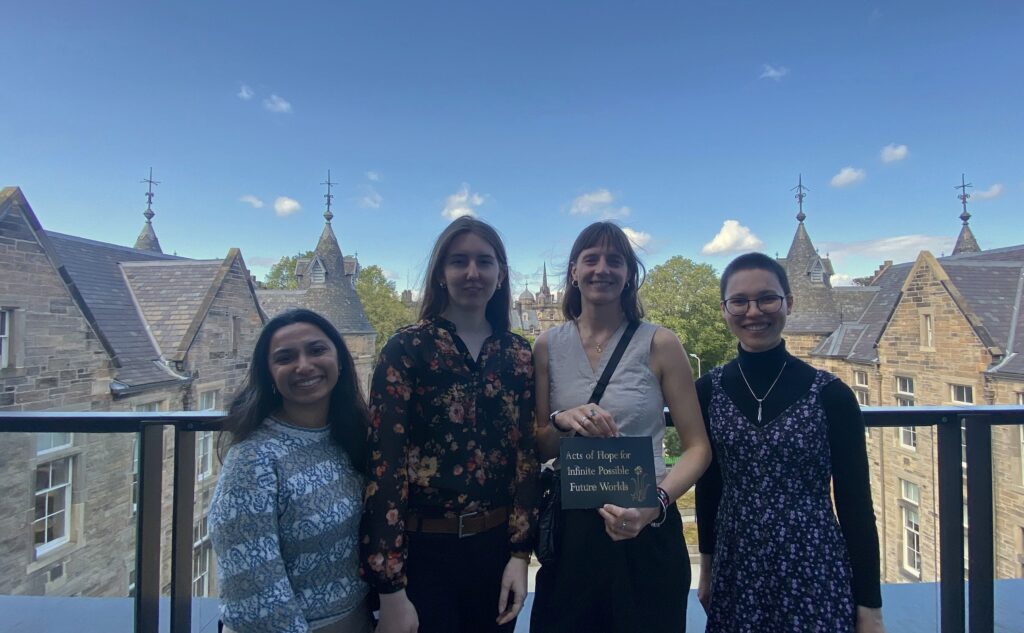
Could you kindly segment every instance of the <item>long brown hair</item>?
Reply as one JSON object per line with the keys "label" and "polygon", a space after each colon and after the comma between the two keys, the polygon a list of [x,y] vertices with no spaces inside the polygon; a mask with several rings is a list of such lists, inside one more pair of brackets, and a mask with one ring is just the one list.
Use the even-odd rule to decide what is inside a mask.
{"label": "long brown hair", "polygon": [[223,425],[223,432],[218,439],[218,456],[223,460],[229,448],[252,434],[272,412],[282,406],[282,396],[273,387],[273,380],[269,367],[269,348],[272,337],[280,328],[299,323],[307,323],[320,329],[336,347],[339,376],[336,384],[331,392],[327,423],[332,440],[344,450],[357,471],[366,474],[366,440],[369,423],[368,410],[362,395],[351,354],[337,330],[328,320],[319,314],[305,309],[293,309],[278,315],[266,323],[257,339],[247,375],[241,387],[233,399]]}
{"label": "long brown hair", "polygon": [[606,246],[618,252],[624,257],[627,267],[626,285],[621,295],[622,308],[629,322],[638,322],[644,317],[644,310],[639,297],[638,291],[646,276],[646,269],[637,256],[629,239],[620,227],[611,222],[602,221],[591,224],[580,233],[572,247],[565,276],[565,289],[562,300],[562,313],[566,320],[575,320],[582,313],[582,303],[580,289],[572,285],[572,268],[582,251],[597,246]]}
{"label": "long brown hair", "polygon": [[488,321],[495,332],[507,331],[510,325],[511,295],[507,255],[501,239],[496,230],[486,222],[469,216],[462,216],[451,222],[437,238],[431,253],[423,288],[419,319],[430,319],[440,315],[448,307],[449,299],[447,289],[440,286],[439,280],[442,276],[445,258],[453,240],[466,233],[473,233],[489,244],[495,252],[500,272],[500,278],[504,280],[495,291],[487,304],[485,314]]}

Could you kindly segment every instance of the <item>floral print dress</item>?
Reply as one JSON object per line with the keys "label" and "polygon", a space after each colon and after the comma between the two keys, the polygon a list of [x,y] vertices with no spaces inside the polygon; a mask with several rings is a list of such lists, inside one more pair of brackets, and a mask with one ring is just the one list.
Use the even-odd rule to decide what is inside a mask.
{"label": "floral print dress", "polygon": [[463,513],[509,508],[509,544],[512,552],[530,552],[537,519],[537,474],[539,469],[534,446],[534,384],[532,352],[526,339],[510,332],[496,332],[484,342],[478,358],[473,359],[451,322],[437,316],[398,331],[382,349],[371,386],[369,446],[371,478],[366,490],[362,535],[362,573],[380,592],[389,593],[406,587],[405,564],[407,554],[405,519],[410,510],[422,517],[456,517]]}
{"label": "floral print dress", "polygon": [[724,488],[715,523],[717,536],[712,567],[711,603],[706,631],[710,633],[759,632],[827,633],[854,632],[855,610],[849,554],[833,509],[830,493],[831,467],[827,420],[820,398],[821,390],[837,377],[819,370],[806,394],[773,420],[759,427],[745,417],[721,386],[721,367],[712,371],[712,397],[708,410],[712,441],[720,463]]}

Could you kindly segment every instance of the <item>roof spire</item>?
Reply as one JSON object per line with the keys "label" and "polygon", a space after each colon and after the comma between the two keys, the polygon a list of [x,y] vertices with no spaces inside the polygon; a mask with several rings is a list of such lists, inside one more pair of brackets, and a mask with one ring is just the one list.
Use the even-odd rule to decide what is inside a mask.
{"label": "roof spire", "polygon": [[798,202],[798,213],[796,217],[801,224],[807,218],[802,209],[802,204],[806,195],[805,191],[809,191],[809,189],[802,185],[802,174],[799,174],[798,179],[798,185],[790,191],[797,190],[797,194],[794,196]]}
{"label": "roof spire", "polygon": [[153,180],[153,171],[151,166],[149,172],[149,177],[139,182],[144,183],[148,183],[148,190],[146,194],[147,200],[147,207],[143,214],[146,218],[146,222],[136,241],[134,249],[162,253],[158,239],[152,226],[152,219],[156,213],[152,210],[152,201],[154,196],[153,187],[161,182]]}
{"label": "roof spire", "polygon": [[967,210],[967,201],[971,196],[967,192],[967,188],[973,188],[973,185],[965,182],[965,174],[962,173],[962,184],[953,188],[961,190],[961,194],[956,197],[962,201],[963,210],[960,216],[959,216],[965,226],[967,225],[971,215]]}
{"label": "roof spire", "polygon": [[328,171],[328,176],[326,181],[319,184],[327,185],[327,192],[324,196],[327,201],[326,204],[326,209],[323,215],[325,218],[327,223],[330,224],[334,216],[333,212],[331,210],[332,201],[334,196],[331,192],[331,186],[337,183],[331,181],[330,168]]}
{"label": "roof spire", "polygon": [[962,204],[963,210],[959,217],[962,221],[962,227],[952,252],[953,256],[963,253],[981,252],[981,249],[969,226],[969,220],[972,216],[967,210],[967,201],[971,196],[967,192],[967,188],[973,188],[972,184],[966,183],[964,174],[962,174],[961,185],[953,187],[961,191],[958,197]]}
{"label": "roof spire", "polygon": [[151,166],[149,172],[149,177],[139,182],[143,183],[148,183],[149,187],[147,193],[145,194],[147,198],[147,208],[144,214],[148,223],[151,223],[151,219],[155,214],[151,208],[153,197],[154,197],[153,186],[161,183],[152,179],[153,171]]}

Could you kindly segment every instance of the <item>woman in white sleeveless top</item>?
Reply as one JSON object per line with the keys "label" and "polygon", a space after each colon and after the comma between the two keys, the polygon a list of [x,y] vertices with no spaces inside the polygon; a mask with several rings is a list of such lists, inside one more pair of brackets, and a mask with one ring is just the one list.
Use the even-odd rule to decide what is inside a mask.
{"label": "woman in white sleeveless top", "polygon": [[[711,456],[686,352],[675,334],[665,328],[641,321],[644,313],[637,294],[642,268],[625,233],[614,223],[600,222],[588,226],[578,237],[571,250],[562,307],[567,322],[540,335],[535,346],[538,440],[541,460],[557,456],[559,438],[574,434],[588,437],[651,436],[661,506],[657,508],[629,508],[607,505],[597,510],[562,510],[562,535],[556,561],[543,565],[538,573],[530,633],[605,633],[677,633],[685,629],[685,613],[690,581],[690,569],[675,500],[692,486],[708,465]],[[639,324],[598,405],[587,404],[594,387],[629,322]],[[671,470],[666,471],[661,445],[665,430],[664,407],[667,403],[684,451]]]}

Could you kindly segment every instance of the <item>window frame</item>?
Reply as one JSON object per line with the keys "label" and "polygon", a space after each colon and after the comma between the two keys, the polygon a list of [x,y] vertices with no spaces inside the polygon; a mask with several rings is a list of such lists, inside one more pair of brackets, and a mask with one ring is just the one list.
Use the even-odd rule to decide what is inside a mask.
{"label": "window frame", "polygon": [[[196,478],[197,482],[204,480],[213,474],[214,431],[197,431],[196,435],[195,450]],[[211,411],[216,410],[221,396],[221,389],[218,387],[199,391],[197,399],[198,411]],[[212,398],[212,402],[204,402],[208,396]]]}
{"label": "window frame", "polygon": [[[33,485],[33,519],[30,525],[32,535],[35,558],[38,559],[71,542],[72,521],[71,523],[74,467],[74,455],[67,455],[41,461],[35,467],[36,481]],[[41,543],[36,543],[36,525],[43,520],[43,529],[42,533],[45,539],[50,519],[63,511],[62,528],[62,535],[51,540],[45,540]],[[53,486],[53,466],[60,462],[66,462],[66,482]],[[58,490],[63,490],[63,509],[55,512],[50,512],[49,505],[50,494]],[[38,470],[45,467],[49,469],[48,480],[48,485],[42,489],[38,487]],[[44,496],[44,513],[42,517],[37,516],[37,501],[40,496]]]}
{"label": "window frame", "polygon": [[[208,526],[208,515],[203,514],[193,523],[192,572],[192,597],[208,597],[210,589],[210,573],[212,546]],[[197,575],[197,567],[199,570]],[[197,590],[197,582],[199,585]]]}
{"label": "window frame", "polygon": [[920,326],[920,348],[924,350],[934,351],[934,338],[935,340],[934,324],[934,318],[931,310],[920,312],[921,321]]}
{"label": "window frame", "polygon": [[[955,383],[950,383],[950,400],[952,404],[970,406],[975,404],[973,393],[973,385],[967,385]],[[969,396],[970,400],[964,399],[958,399],[957,394],[957,388],[965,390],[963,392],[964,396]]]}
{"label": "window frame", "polygon": [[[900,563],[902,570],[916,578],[921,578],[922,568],[921,542],[920,503],[920,486],[900,478],[900,497],[899,502],[902,522]],[[916,492],[915,496],[907,493],[912,490]]]}
{"label": "window frame", "polygon": [[10,348],[12,340],[11,334],[14,311],[6,308],[0,308],[0,369],[4,369],[8,367],[12,356]]}

